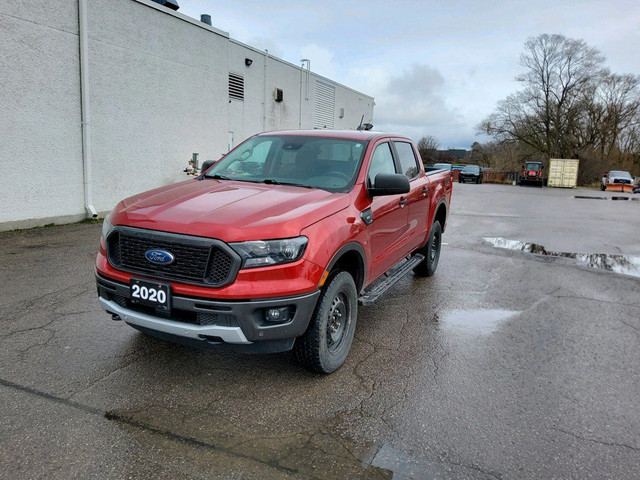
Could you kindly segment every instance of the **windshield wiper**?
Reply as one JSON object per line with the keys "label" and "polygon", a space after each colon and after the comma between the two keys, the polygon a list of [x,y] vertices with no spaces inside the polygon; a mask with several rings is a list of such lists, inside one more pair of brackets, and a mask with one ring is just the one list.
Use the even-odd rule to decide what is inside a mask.
{"label": "windshield wiper", "polygon": [[207,178],[221,180],[231,180],[230,178],[222,175],[216,174],[212,175],[205,175],[204,178]]}
{"label": "windshield wiper", "polygon": [[305,188],[315,188],[308,185],[290,182],[281,182],[274,179],[266,179],[261,182],[263,183],[273,185],[278,185],[295,186]]}

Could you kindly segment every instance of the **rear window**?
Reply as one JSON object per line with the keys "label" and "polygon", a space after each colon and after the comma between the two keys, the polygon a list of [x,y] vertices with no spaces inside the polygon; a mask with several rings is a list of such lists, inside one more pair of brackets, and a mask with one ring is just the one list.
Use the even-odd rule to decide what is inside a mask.
{"label": "rear window", "polygon": [[397,151],[402,173],[406,175],[410,180],[416,178],[419,172],[415,154],[412,145],[406,142],[394,142]]}

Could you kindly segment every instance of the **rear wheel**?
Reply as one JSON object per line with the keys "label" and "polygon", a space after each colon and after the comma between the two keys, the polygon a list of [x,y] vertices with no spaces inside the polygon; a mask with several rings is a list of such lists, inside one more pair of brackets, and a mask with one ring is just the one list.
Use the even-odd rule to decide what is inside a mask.
{"label": "rear wheel", "polygon": [[346,359],[354,337],[357,315],[357,292],[354,280],[350,273],[342,271],[334,275],[323,289],[309,326],[305,334],[297,339],[294,346],[294,354],[298,362],[313,371],[321,373],[330,373],[340,368]]}
{"label": "rear wheel", "polygon": [[430,235],[427,244],[420,253],[425,254],[425,259],[413,269],[414,273],[418,276],[432,276],[436,271],[440,255],[442,235],[442,229],[440,224],[437,220],[432,226]]}

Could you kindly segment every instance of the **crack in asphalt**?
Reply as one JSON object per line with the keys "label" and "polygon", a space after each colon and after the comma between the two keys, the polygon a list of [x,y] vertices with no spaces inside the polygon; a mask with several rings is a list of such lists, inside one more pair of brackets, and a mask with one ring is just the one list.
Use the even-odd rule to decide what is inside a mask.
{"label": "crack in asphalt", "polygon": [[47,339],[44,342],[31,344],[25,348],[20,350],[21,349],[15,349],[21,362],[25,362],[25,357],[29,351],[30,351],[34,348],[39,347],[47,347],[51,341],[55,338],[56,334],[55,330],[44,328],[43,331],[48,333],[49,335]]}
{"label": "crack in asphalt", "polygon": [[47,326],[48,327],[53,323],[58,320],[60,319],[58,318],[54,318],[44,324],[39,326],[26,328],[12,331],[8,333],[0,335],[0,338],[6,338],[12,336],[16,334],[24,333],[38,330],[43,329],[47,330]]}
{"label": "crack in asphalt", "polygon": [[629,449],[636,452],[640,452],[640,447],[636,447],[626,444],[614,442],[608,442],[600,440],[589,438],[584,437],[570,431],[555,427],[550,427],[551,430],[555,430],[578,439],[581,440],[598,444],[608,446],[615,447],[619,447]]}
{"label": "crack in asphalt", "polygon": [[259,463],[289,474],[296,474],[301,473],[296,469],[281,465],[276,462],[269,461],[243,454],[215,444],[196,439],[197,438],[177,434],[169,430],[156,427],[136,420],[130,417],[120,415],[111,411],[104,411],[87,405],[21,385],[0,378],[0,385],[15,390],[68,407],[93,415],[163,437],[170,440],[228,455],[232,457],[248,460]]}

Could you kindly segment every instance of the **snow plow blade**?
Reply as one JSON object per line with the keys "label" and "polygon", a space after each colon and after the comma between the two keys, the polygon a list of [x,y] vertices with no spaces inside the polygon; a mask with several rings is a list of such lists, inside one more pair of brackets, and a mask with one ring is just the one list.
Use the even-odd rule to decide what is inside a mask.
{"label": "snow plow blade", "polygon": [[634,188],[635,187],[631,184],[607,184],[606,187],[606,191],[619,192],[628,193],[632,193]]}

